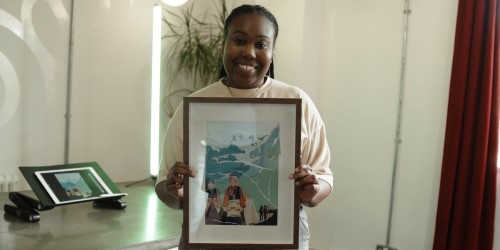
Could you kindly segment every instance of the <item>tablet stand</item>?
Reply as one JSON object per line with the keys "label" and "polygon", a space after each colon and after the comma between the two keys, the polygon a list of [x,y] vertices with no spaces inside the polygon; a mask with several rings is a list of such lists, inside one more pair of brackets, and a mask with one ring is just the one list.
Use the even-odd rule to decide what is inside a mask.
{"label": "tablet stand", "polygon": [[[17,192],[9,192],[9,199],[16,205],[4,204],[4,211],[8,214],[29,222],[38,222],[40,219],[40,215],[38,211],[50,210],[55,206],[46,206],[42,205],[39,201],[33,198]],[[115,198],[102,198],[104,199],[93,200],[93,207],[98,208],[120,209],[124,209],[127,207],[127,203],[119,200]]]}
{"label": "tablet stand", "polygon": [[36,200],[30,197],[17,192],[9,192],[9,199],[17,206],[14,206],[7,204],[4,205],[4,210],[6,213],[27,221],[30,222],[37,222],[40,220],[40,216],[37,210],[39,211],[48,210],[53,208],[53,206],[44,206]]}
{"label": "tablet stand", "polygon": [[56,171],[56,172],[80,170],[83,168],[88,169],[92,169],[94,173],[94,178],[101,179],[101,185],[107,186],[109,194],[115,194],[111,197],[99,197],[95,199],[76,201],[66,204],[71,204],[83,202],[93,201],[93,208],[123,209],[127,207],[126,202],[119,200],[127,194],[121,192],[115,184],[96,162],[86,162],[82,163],[78,163],[48,166],[24,167],[19,167],[20,170],[35,194],[36,199],[18,192],[9,192],[9,198],[15,205],[5,204],[4,207],[4,211],[8,214],[29,222],[38,222],[40,219],[40,211],[48,210],[64,204],[57,204],[52,200],[44,186],[41,183],[35,176],[35,172],[40,171]]}

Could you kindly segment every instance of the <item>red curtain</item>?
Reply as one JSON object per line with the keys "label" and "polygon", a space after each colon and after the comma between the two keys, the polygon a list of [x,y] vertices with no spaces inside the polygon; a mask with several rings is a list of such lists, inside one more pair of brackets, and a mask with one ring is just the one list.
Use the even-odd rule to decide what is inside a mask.
{"label": "red curtain", "polygon": [[452,71],[450,86],[447,120],[439,195],[433,249],[438,250],[444,249],[455,250],[484,250],[493,248],[496,189],[499,118],[499,81],[498,77],[499,65],[499,9],[498,0],[459,0]]}

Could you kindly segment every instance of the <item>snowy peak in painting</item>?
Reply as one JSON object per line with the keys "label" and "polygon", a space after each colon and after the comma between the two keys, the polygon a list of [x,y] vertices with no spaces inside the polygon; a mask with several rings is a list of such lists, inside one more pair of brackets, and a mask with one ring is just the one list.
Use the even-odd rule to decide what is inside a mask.
{"label": "snowy peak in painting", "polygon": [[235,146],[242,149],[246,149],[252,151],[256,147],[262,144],[267,144],[267,145],[276,143],[276,140],[279,135],[279,128],[277,125],[268,135],[263,135],[259,137],[253,134],[248,134],[240,131],[236,131],[225,136],[225,139],[219,140],[215,140],[211,138],[207,138],[207,143],[213,147],[218,148],[224,148],[230,146]]}
{"label": "snowy peak in painting", "polygon": [[216,162],[233,163],[237,162],[251,165],[255,164],[264,165],[272,159],[280,154],[279,137],[279,125],[267,133],[270,133],[261,136],[247,135],[238,131],[227,136],[226,139],[221,142],[217,142],[207,138],[207,163]]}
{"label": "snowy peak in painting", "polygon": [[227,143],[229,145],[235,145],[240,147],[244,147],[252,145],[252,146],[256,145],[257,141],[257,140],[254,135],[246,135],[241,132],[237,132],[237,133],[232,135]]}

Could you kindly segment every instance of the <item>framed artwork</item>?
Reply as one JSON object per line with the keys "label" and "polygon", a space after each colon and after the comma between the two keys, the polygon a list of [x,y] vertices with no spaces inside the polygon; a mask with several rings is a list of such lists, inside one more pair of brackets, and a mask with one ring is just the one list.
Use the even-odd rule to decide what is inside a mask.
{"label": "framed artwork", "polygon": [[184,97],[184,161],[198,172],[195,178],[184,177],[184,219],[183,234],[185,247],[200,248],[231,248],[236,249],[249,248],[296,249],[298,245],[298,223],[299,197],[293,181],[287,178],[293,173],[295,166],[299,165],[301,113],[301,99]]}

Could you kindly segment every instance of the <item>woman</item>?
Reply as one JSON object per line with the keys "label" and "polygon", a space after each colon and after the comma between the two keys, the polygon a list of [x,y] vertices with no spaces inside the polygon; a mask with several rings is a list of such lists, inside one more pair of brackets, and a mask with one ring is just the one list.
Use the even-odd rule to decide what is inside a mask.
{"label": "woman", "polygon": [[229,186],[226,190],[224,194],[224,198],[222,206],[224,210],[225,216],[222,222],[229,224],[243,224],[244,218],[242,213],[245,206],[245,197],[242,189],[239,185],[237,176],[229,176]]}
{"label": "woman", "polygon": [[[219,81],[191,95],[197,97],[230,97],[239,98],[243,97],[264,98],[302,98],[302,104],[300,164],[289,177],[299,189],[301,204],[305,206],[314,207],[324,200],[332,192],[333,176],[329,168],[330,154],[325,132],[324,124],[315,106],[307,94],[298,88],[274,79],[273,64],[274,47],[279,29],[275,17],[264,7],[257,5],[242,5],[231,12],[224,24],[223,67]],[[166,166],[160,169],[157,179],[156,192],[159,198],[167,205],[172,208],[181,209],[183,202],[183,176],[195,177],[196,173],[191,167],[183,163],[182,139],[183,129],[182,124],[183,108],[181,104],[169,124],[166,135],[164,157]],[[306,215],[301,205],[300,213],[299,249],[309,249],[309,233]],[[183,249],[181,244],[178,249]]]}

